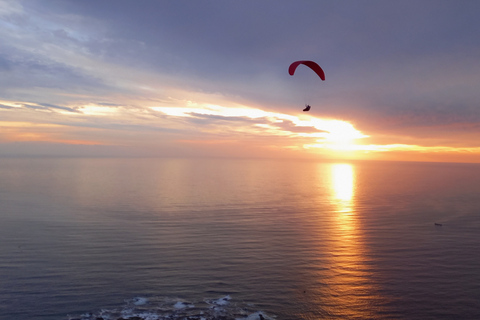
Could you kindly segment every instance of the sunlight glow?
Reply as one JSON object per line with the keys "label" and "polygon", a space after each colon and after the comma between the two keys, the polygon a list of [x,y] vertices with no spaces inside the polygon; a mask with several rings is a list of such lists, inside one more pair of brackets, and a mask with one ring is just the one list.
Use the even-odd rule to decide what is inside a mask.
{"label": "sunlight glow", "polygon": [[23,106],[23,103],[19,102],[6,101],[0,100],[0,105],[3,105],[9,107],[15,108],[19,108]]}
{"label": "sunlight glow", "polygon": [[[424,146],[416,145],[398,144],[380,145],[376,145],[372,144],[370,145],[352,145],[350,149],[354,151],[375,152],[380,152],[403,151],[413,151],[423,153],[452,153],[456,152],[473,153],[480,153],[480,147],[459,147],[437,146]],[[332,150],[336,147],[331,146]]]}
{"label": "sunlight glow", "polygon": [[194,104],[196,103],[189,102],[190,107],[151,107],[152,110],[158,111],[171,116],[182,116],[186,117],[191,116],[195,114],[208,115],[213,115],[227,117],[246,117],[254,119],[263,117],[267,117],[273,114],[259,109],[249,108],[236,108],[224,107],[210,104],[200,105]]}
{"label": "sunlight glow", "polygon": [[0,121],[0,127],[24,128],[29,128],[33,127],[42,128],[53,128],[66,127],[63,125],[56,124],[42,123],[24,122],[18,121]]}
{"label": "sunlight glow", "polygon": [[76,145],[100,145],[104,143],[90,140],[71,138],[58,133],[68,131],[68,126],[64,125],[47,123],[20,122],[12,121],[11,122],[5,121],[0,121],[0,142],[14,142],[12,141],[21,142],[46,142]]}
{"label": "sunlight glow", "polygon": [[117,108],[116,107],[104,106],[93,104],[88,104],[78,108],[79,109],[77,110],[86,115],[99,115],[97,116],[104,115],[109,115],[113,114],[117,112]]}
{"label": "sunlight glow", "polygon": [[354,178],[353,169],[352,165],[346,164],[334,164],[332,167],[332,176],[333,180],[332,184],[336,199],[344,201],[351,201],[353,197],[354,187]]}
{"label": "sunlight glow", "polygon": [[[285,136],[307,138],[317,138],[318,144],[304,144],[303,148],[321,148],[341,150],[355,150],[355,140],[368,137],[353,127],[353,125],[345,121],[330,119],[322,119],[304,115],[296,116],[280,113],[269,112],[254,108],[240,107],[230,108],[208,104],[200,104],[188,102],[188,107],[151,107],[152,110],[160,112],[170,116],[187,117],[192,117],[196,115],[207,115],[228,118],[234,118],[263,119],[264,123],[259,123],[253,124],[253,127],[264,129],[268,133],[280,136]],[[292,123],[294,127],[299,129],[298,132],[285,129],[280,126],[284,122]]]}

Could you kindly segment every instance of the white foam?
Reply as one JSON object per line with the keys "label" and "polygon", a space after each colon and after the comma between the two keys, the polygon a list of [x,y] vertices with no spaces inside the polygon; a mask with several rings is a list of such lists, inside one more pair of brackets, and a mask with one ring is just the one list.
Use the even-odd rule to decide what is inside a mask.
{"label": "white foam", "polygon": [[140,313],[135,315],[139,317],[140,317],[144,320],[159,320],[161,319],[159,315],[154,314],[146,312],[144,313]]}
{"label": "white foam", "polygon": [[228,301],[231,300],[231,296],[229,295],[227,295],[217,300],[213,300],[212,303],[218,305],[226,305],[230,302]]}
{"label": "white foam", "polygon": [[199,306],[198,308],[192,303],[179,298],[159,297],[144,298],[146,297],[136,297],[129,300],[125,300],[125,304],[122,308],[114,309],[103,309],[95,314],[90,312],[82,314],[80,318],[73,318],[69,316],[69,320],[94,320],[100,318],[107,320],[113,320],[122,318],[126,319],[138,317],[138,319],[147,320],[158,320],[165,319],[180,320],[190,318],[204,320],[221,318],[232,319],[238,316],[237,320],[259,320],[261,313],[266,320],[274,320],[274,318],[268,317],[261,311],[245,307],[245,304],[238,305],[238,302],[232,303],[230,294],[216,299],[204,299],[203,303],[198,300]]}
{"label": "white foam", "polygon": [[196,307],[192,304],[187,304],[183,302],[179,301],[178,301],[174,304],[174,308],[177,309],[193,308]]}
{"label": "white foam", "polygon": [[133,304],[137,306],[144,305],[148,302],[148,299],[144,297],[137,297],[133,299]]}
{"label": "white foam", "polygon": [[260,318],[260,313],[264,318],[265,319],[273,319],[267,316],[262,312],[255,312],[249,315],[245,318],[236,318],[236,320],[259,320]]}

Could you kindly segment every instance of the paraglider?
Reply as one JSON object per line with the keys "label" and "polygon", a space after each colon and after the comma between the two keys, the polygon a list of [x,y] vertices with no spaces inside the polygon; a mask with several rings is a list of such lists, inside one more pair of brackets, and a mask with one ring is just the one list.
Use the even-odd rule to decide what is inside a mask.
{"label": "paraglider", "polygon": [[[308,67],[314,71],[320,78],[321,80],[325,81],[325,74],[323,70],[316,62],[307,60],[300,60],[292,63],[289,67],[288,71],[291,76],[293,76],[297,68],[300,64],[302,64]],[[306,108],[302,110],[305,112],[310,110],[310,105],[306,104]]]}
{"label": "paraglider", "polygon": [[289,74],[293,76],[295,72],[297,67],[301,64],[305,65],[312,69],[324,82],[325,80],[325,74],[323,70],[318,64],[313,61],[304,60],[300,60],[300,61],[293,62],[289,67],[289,71],[288,69]]}

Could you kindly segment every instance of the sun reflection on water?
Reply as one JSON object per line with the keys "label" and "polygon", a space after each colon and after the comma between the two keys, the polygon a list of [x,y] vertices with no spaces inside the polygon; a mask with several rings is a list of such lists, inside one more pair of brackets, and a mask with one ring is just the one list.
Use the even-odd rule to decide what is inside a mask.
{"label": "sun reflection on water", "polygon": [[332,164],[332,187],[334,194],[334,199],[338,207],[338,211],[347,213],[351,212],[353,208],[354,188],[355,183],[353,166],[348,164]]}
{"label": "sun reflection on water", "polygon": [[330,186],[331,194],[330,198],[331,210],[323,224],[319,228],[319,232],[323,232],[323,243],[319,244],[319,250],[326,252],[323,268],[318,274],[317,303],[321,313],[326,313],[330,318],[347,319],[366,319],[377,318],[381,299],[373,282],[371,269],[368,263],[368,249],[365,243],[365,237],[356,206],[356,177],[354,164],[332,164],[330,168]]}

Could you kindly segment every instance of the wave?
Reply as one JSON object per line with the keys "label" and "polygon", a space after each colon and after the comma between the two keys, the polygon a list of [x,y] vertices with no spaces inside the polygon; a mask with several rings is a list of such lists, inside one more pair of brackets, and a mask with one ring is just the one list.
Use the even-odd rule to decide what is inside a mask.
{"label": "wave", "polygon": [[97,312],[90,312],[77,316],[67,316],[67,320],[173,320],[241,320],[262,320],[260,319],[272,320],[276,318],[274,315],[268,315],[264,312],[256,309],[255,305],[247,303],[233,301],[230,294],[222,297],[214,299],[204,299],[200,301],[187,301],[183,299],[164,297],[137,297],[125,301],[124,305],[119,308],[113,309],[103,309]]}

